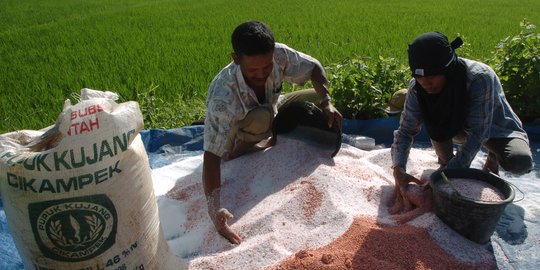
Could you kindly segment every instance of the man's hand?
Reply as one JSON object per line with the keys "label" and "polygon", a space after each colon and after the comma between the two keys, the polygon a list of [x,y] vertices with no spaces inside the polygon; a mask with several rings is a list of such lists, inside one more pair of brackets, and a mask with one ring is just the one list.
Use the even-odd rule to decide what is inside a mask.
{"label": "man's hand", "polygon": [[[227,209],[221,208],[216,212],[209,209],[209,213],[212,220],[216,229],[221,235],[234,244],[240,244],[241,240],[240,236],[232,230],[229,226],[227,222],[234,217]],[[214,214],[210,213],[214,212]]]}
{"label": "man's hand", "polygon": [[342,130],[342,123],[343,117],[341,113],[329,102],[325,103],[327,104],[324,104],[323,110],[327,116],[328,120],[328,127],[333,127],[334,123],[338,125],[339,130]]}
{"label": "man's hand", "polygon": [[207,201],[208,213],[217,231],[224,237],[232,243],[237,244],[241,243],[241,238],[230,228],[227,222],[234,217],[232,214],[224,208],[220,208],[220,197],[221,175],[220,164],[221,158],[205,150],[204,156],[203,169],[203,180],[204,190]]}
{"label": "man's hand", "polygon": [[[329,97],[329,93],[328,89],[329,83],[327,76],[321,64],[316,60],[316,64],[312,70],[311,79],[314,88],[321,98],[323,96]],[[336,123],[338,126],[339,130],[342,130],[342,121],[343,117],[339,111],[331,104],[330,99],[326,99],[326,102],[323,98],[321,105],[322,109],[326,114],[328,118],[328,127],[332,127]]]}
{"label": "man's hand", "polygon": [[208,212],[211,219],[216,229],[221,235],[234,244],[240,244],[241,239],[229,226],[227,222],[234,217],[228,210],[224,208],[220,208],[220,188],[216,188],[211,194],[207,195],[207,200]]}
{"label": "man's hand", "polygon": [[395,183],[395,195],[396,197],[394,205],[389,209],[390,214],[396,214],[406,212],[412,210],[412,205],[407,194],[407,187],[409,182],[414,182],[420,185],[423,185],[423,182],[411,175],[406,173],[405,169],[400,167],[394,167],[393,172]]}

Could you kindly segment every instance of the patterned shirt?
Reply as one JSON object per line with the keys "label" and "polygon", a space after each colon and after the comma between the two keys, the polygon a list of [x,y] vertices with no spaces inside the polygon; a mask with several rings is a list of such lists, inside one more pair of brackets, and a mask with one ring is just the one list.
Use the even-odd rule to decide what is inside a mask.
{"label": "patterned shirt", "polygon": [[[490,67],[480,62],[461,58],[465,63],[467,67],[466,83],[467,87],[467,92],[470,98],[469,113],[466,120],[465,127],[466,141],[459,147],[455,156],[447,163],[447,168],[468,168],[483,144],[490,138],[518,138],[528,141],[528,137],[522,126],[521,121],[513,111],[506,99],[498,77]],[[401,115],[399,130],[394,131],[394,139],[391,149],[393,167],[398,166],[405,168],[413,139],[420,131],[423,119],[417,99],[417,94],[414,88],[415,80],[410,83],[406,98],[404,109]]]}
{"label": "patterned shirt", "polygon": [[[228,136],[231,129],[238,121],[243,119],[249,111],[259,106],[264,105],[259,103],[254,91],[246,84],[239,66],[232,62],[218,73],[211,83],[208,90],[206,104],[206,113],[204,135],[204,150],[221,157],[226,152],[232,149],[226,149]],[[275,45],[273,61],[273,69],[266,82],[265,91],[266,102],[271,104],[276,114],[277,110],[276,107],[282,88],[282,81],[286,81],[295,84],[302,85],[311,79],[312,70],[316,64],[320,64],[317,60],[310,56],[295,50],[283,44],[277,43]]]}

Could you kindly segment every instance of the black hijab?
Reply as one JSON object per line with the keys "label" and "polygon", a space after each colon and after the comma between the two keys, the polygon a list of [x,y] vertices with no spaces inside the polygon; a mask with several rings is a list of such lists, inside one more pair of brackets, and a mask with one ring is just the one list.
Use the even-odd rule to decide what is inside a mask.
{"label": "black hijab", "polygon": [[409,66],[414,77],[437,75],[446,75],[446,83],[441,93],[435,94],[428,94],[419,83],[415,83],[414,88],[417,92],[417,99],[426,124],[427,131],[431,139],[439,142],[449,140],[464,129],[466,118],[469,112],[468,109],[469,99],[466,87],[466,66],[463,60],[459,59],[454,50],[462,45],[462,40],[458,37],[450,44],[446,36],[438,32],[430,32],[417,37],[409,46],[408,52],[409,58]]}

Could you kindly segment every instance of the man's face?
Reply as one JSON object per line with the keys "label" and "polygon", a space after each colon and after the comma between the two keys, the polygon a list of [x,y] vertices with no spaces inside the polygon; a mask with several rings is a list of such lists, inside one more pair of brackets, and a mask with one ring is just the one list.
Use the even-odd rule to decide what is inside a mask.
{"label": "man's face", "polygon": [[431,75],[433,76],[429,76],[415,77],[416,80],[428,94],[437,94],[441,92],[444,88],[445,82],[446,84],[446,79],[445,75]]}
{"label": "man's face", "polygon": [[235,63],[235,64],[239,65],[245,81],[252,89],[259,88],[264,88],[267,79],[271,73],[273,69],[273,50],[268,53],[250,56],[244,55],[239,56],[232,52],[232,57]]}

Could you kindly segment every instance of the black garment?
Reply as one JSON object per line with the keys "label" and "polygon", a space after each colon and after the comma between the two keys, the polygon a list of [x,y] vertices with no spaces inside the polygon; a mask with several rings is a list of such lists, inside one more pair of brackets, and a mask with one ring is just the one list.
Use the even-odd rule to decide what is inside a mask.
{"label": "black garment", "polygon": [[427,131],[431,139],[441,142],[452,138],[465,128],[465,122],[468,114],[469,96],[466,87],[466,66],[462,59],[458,59],[453,69],[446,76],[446,84],[440,94],[428,94],[419,83],[415,83],[414,87],[417,92],[417,99],[426,125]]}
{"label": "black garment", "polygon": [[455,50],[460,47],[463,43],[462,39],[458,37],[449,44],[448,38],[444,34],[437,32],[428,32],[416,38],[408,47],[408,54],[409,66],[413,76],[428,76],[451,73],[451,70],[455,69],[458,59]]}
{"label": "black garment", "polygon": [[331,156],[334,157],[339,152],[342,141],[342,132],[335,121],[332,127],[328,127],[328,119],[326,114],[312,102],[306,101],[296,101],[298,102],[293,102],[285,107],[280,109],[273,121],[272,128],[273,138],[277,138],[277,134],[292,132],[297,126],[304,126],[311,127],[334,134],[333,135],[335,145],[335,149]]}

